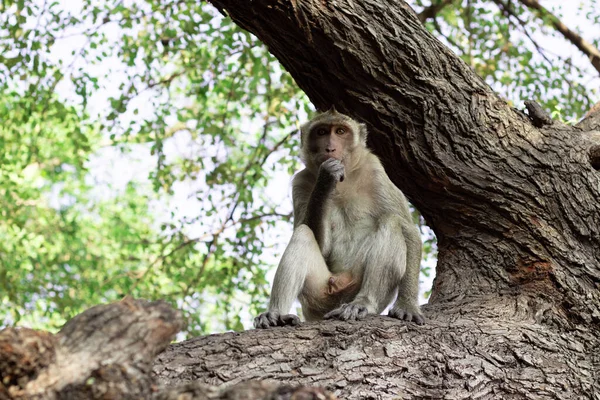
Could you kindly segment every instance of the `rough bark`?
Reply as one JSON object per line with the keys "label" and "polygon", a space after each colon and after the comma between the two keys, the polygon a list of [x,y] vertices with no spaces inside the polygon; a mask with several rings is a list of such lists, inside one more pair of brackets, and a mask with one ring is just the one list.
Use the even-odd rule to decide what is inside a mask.
{"label": "rough bark", "polygon": [[179,386],[159,388],[151,374],[151,366],[156,354],[164,349],[183,325],[182,315],[163,302],[150,302],[126,298],[121,302],[92,308],[74,318],[65,325],[57,335],[35,330],[8,328],[0,331],[0,400],[17,400],[34,399],[38,400],[141,399],[167,400],[252,399],[335,399],[332,395],[321,388],[283,385],[266,382],[244,382],[232,387],[218,388],[197,382],[187,383]]}
{"label": "rough bark", "polygon": [[272,382],[289,382],[326,387],[341,399],[577,399],[600,399],[598,376],[600,357],[597,352],[597,340],[592,329],[582,328],[560,333],[544,325],[522,320],[521,315],[514,315],[514,319],[503,320],[455,314],[452,318],[442,319],[439,314],[425,326],[407,324],[385,317],[371,317],[361,322],[339,322],[305,323],[298,327],[257,330],[196,338],[174,346],[159,356],[154,370],[163,384],[174,385],[192,381],[199,381],[214,385],[235,384],[250,379],[265,379]]}
{"label": "rough bark", "polygon": [[598,102],[588,111],[583,120],[578,123],[577,127],[586,132],[585,134],[589,137],[588,139],[591,144],[589,151],[589,159],[592,166],[596,171],[600,171],[600,102]]}
{"label": "rough bark", "polygon": [[600,130],[600,101],[591,108],[585,116],[583,120],[579,122],[577,126],[581,129],[585,131],[592,131],[596,130],[596,131]]}
{"label": "rough bark", "polygon": [[26,329],[8,328],[0,332],[0,399],[43,399],[150,398],[152,379],[149,374],[155,355],[166,347],[183,325],[181,315],[162,302],[135,301],[128,298],[118,303],[92,308],[69,321],[57,335]]}

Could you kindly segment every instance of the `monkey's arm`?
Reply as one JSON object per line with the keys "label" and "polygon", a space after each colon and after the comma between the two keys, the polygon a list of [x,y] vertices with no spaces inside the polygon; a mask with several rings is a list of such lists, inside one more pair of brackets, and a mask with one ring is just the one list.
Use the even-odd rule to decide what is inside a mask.
{"label": "monkey's arm", "polygon": [[420,230],[415,225],[407,226],[403,227],[402,232],[404,236],[407,248],[406,263],[406,271],[399,284],[398,289],[398,296],[396,301],[389,313],[390,316],[397,318],[415,322],[418,324],[423,324],[425,319],[420,310],[418,299],[419,291],[419,285],[420,265],[422,249],[422,244],[420,234]]}
{"label": "monkey's arm", "polygon": [[[305,186],[295,185],[293,194],[294,198],[294,210],[296,222],[296,227],[300,224],[305,224],[311,229],[322,251],[324,246],[326,223],[325,225],[327,201],[339,181],[343,180],[344,172],[344,168],[341,162],[335,159],[329,159],[321,164],[314,186],[307,200],[301,201],[306,198],[307,193],[306,189],[302,190]],[[296,204],[298,204],[298,208],[303,208],[305,209],[296,211]],[[302,177],[299,176],[299,182]]]}
{"label": "monkey's arm", "polygon": [[294,229],[304,223],[305,216],[311,192],[314,185],[314,179],[308,176],[302,171],[295,176],[292,183],[293,212],[294,220]]}
{"label": "monkey's arm", "polygon": [[323,182],[310,182],[309,177],[298,174],[294,180],[293,189],[294,221],[294,229],[303,224],[307,225],[313,233],[320,249],[323,249],[325,233],[325,224],[322,222],[326,212],[326,202],[330,192],[324,189]]}
{"label": "monkey's arm", "polygon": [[313,233],[320,249],[323,250],[325,234],[325,223],[324,223],[326,212],[326,203],[331,191],[326,190],[326,188],[317,182],[317,185],[311,194],[302,223],[307,225]]}

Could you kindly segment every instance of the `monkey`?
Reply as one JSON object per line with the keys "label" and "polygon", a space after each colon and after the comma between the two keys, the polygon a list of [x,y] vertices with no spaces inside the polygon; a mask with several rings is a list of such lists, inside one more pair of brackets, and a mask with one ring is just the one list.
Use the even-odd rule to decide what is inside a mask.
{"label": "monkey", "polygon": [[420,231],[413,221],[406,198],[388,177],[379,159],[367,148],[367,126],[333,109],[316,115],[313,119],[301,126],[301,141],[300,158],[306,167],[292,178],[294,229],[291,239],[282,256],[274,278],[268,310],[255,318],[254,327],[259,328],[300,324],[299,316],[288,314],[295,298],[299,300],[304,318],[308,321],[325,319],[360,320],[371,314],[379,314],[397,297],[388,315],[394,318],[424,324],[424,318],[418,305],[418,288],[422,245]]}

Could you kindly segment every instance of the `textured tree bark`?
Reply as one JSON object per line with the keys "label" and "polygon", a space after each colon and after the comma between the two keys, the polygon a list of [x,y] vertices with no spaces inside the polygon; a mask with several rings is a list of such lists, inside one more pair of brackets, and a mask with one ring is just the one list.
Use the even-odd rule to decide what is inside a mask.
{"label": "textured tree bark", "polygon": [[151,398],[153,380],[149,374],[155,355],[166,347],[183,325],[181,314],[162,302],[136,301],[128,298],[118,303],[94,307],[70,320],[57,335],[26,329],[16,329],[10,328],[0,331],[0,399],[110,399]]}
{"label": "textured tree bark", "polygon": [[581,129],[585,131],[592,131],[596,130],[596,131],[600,130],[600,102],[598,102],[590,109],[584,118],[577,126]]}
{"label": "textured tree bark", "polygon": [[475,316],[475,310],[443,320],[437,317],[423,326],[408,324],[386,317],[372,317],[360,322],[340,322],[304,323],[297,327],[259,330],[202,337],[174,345],[158,357],[154,370],[163,385],[176,385],[195,380],[217,386],[236,384],[250,379],[323,386],[342,399],[596,399],[600,396],[598,380],[600,360],[597,350],[597,331],[584,327],[558,333],[554,328],[523,319],[513,306],[514,320]]}
{"label": "textured tree bark", "polygon": [[284,385],[265,382],[249,381],[232,386],[219,388],[196,382],[175,386],[159,388],[151,374],[151,366],[156,354],[164,349],[183,325],[182,315],[163,302],[150,302],[126,298],[118,303],[94,307],[70,320],[57,335],[29,329],[8,328],[0,331],[0,400],[91,400],[95,399],[112,400],[142,399],[165,400],[267,399],[273,400],[294,398],[328,400],[336,398],[322,388]]}

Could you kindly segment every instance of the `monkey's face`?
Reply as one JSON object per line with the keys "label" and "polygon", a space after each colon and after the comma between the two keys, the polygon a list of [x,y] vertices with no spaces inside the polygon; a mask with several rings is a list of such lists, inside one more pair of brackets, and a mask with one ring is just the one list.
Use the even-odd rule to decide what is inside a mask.
{"label": "monkey's face", "polygon": [[324,161],[330,158],[334,158],[339,160],[346,164],[352,153],[358,148],[365,147],[367,134],[366,127],[348,116],[331,109],[314,117],[313,119],[301,127],[301,157],[307,168],[315,172]]}
{"label": "monkey's face", "polygon": [[338,123],[330,124],[316,124],[309,132],[307,145],[308,149],[308,153],[314,164],[318,166],[326,160],[332,158],[343,161],[352,150],[355,144],[354,142],[355,136],[351,128],[348,124]]}

